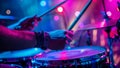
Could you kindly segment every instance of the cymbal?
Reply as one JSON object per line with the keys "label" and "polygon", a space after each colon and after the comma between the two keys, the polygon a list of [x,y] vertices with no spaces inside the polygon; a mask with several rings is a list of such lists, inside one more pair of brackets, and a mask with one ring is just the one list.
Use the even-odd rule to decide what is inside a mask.
{"label": "cymbal", "polygon": [[11,20],[15,20],[15,17],[14,16],[10,16],[0,15],[0,19]]}
{"label": "cymbal", "polygon": [[78,31],[81,30],[79,31],[84,30],[89,30],[100,29],[109,27],[116,26],[116,24],[118,20],[119,19],[113,19],[115,20],[111,19],[109,20],[105,20],[102,22],[97,23],[93,24],[84,25],[84,26],[78,28]]}

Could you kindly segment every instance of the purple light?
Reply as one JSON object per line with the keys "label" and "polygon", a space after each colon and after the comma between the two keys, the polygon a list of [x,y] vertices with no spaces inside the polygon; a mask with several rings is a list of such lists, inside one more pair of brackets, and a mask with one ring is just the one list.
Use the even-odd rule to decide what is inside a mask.
{"label": "purple light", "polygon": [[57,21],[59,20],[59,16],[55,15],[57,16],[54,16],[54,20]]}
{"label": "purple light", "polygon": [[113,16],[112,15],[111,11],[107,11],[107,15],[109,16]]}

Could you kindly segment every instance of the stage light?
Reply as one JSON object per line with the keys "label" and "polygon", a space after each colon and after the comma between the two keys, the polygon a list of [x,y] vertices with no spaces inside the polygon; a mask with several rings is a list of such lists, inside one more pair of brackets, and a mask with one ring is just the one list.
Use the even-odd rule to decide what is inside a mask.
{"label": "stage light", "polygon": [[58,21],[59,20],[59,16],[55,15],[54,18],[55,21]]}
{"label": "stage light", "polygon": [[70,45],[69,47],[68,45],[67,49],[71,49]]}
{"label": "stage light", "polygon": [[79,11],[78,11],[77,12],[76,10],[75,15],[77,18],[80,13]]}
{"label": "stage light", "polygon": [[107,11],[107,15],[109,16],[113,16],[112,15],[111,11]]}
{"label": "stage light", "polygon": [[40,5],[44,7],[45,5],[46,7],[46,0],[45,2],[44,0],[40,2]]}
{"label": "stage light", "polygon": [[63,7],[58,7],[57,10],[59,12],[63,12]]}
{"label": "stage light", "polygon": [[9,10],[10,9],[6,10],[6,14],[8,14],[8,15],[12,12]]}

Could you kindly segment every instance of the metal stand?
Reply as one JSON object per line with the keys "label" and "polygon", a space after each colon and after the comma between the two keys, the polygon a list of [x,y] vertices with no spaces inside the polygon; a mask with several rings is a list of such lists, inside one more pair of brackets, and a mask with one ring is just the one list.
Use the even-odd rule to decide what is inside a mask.
{"label": "metal stand", "polygon": [[92,45],[91,35],[90,30],[87,30],[87,41],[86,42],[89,46]]}
{"label": "metal stand", "polygon": [[113,55],[113,51],[112,47],[113,39],[111,38],[110,37],[108,33],[108,40],[109,52],[109,58],[110,68],[115,68],[114,63]]}

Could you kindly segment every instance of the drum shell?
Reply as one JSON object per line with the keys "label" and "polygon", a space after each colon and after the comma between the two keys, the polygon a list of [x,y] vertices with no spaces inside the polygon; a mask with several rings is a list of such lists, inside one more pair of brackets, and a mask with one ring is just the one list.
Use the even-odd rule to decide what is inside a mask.
{"label": "drum shell", "polygon": [[[44,60],[40,59],[40,60],[36,58],[40,58],[38,57],[37,57],[32,60],[33,61],[33,65],[32,63],[33,67],[36,67],[41,68],[41,67],[45,68],[43,67],[48,68],[74,68],[72,67],[79,68],[102,68],[106,67],[107,68],[106,61],[107,60],[106,53],[106,49],[102,47],[98,47],[97,45],[98,48],[102,48],[104,51],[94,55],[81,57],[77,58],[72,58],[71,56],[71,59],[64,59],[60,60],[62,59],[54,60],[46,60],[42,59]],[[96,46],[95,47],[92,46],[94,49]],[[86,47],[89,48],[89,46]],[[90,47],[91,49],[91,46]]]}
{"label": "drum shell", "polygon": [[31,61],[32,57],[41,52],[43,52],[43,50],[39,48],[30,48],[26,49],[13,51],[7,51],[0,53],[0,63],[1,67],[0,68],[2,67],[5,68],[10,68],[8,67],[12,68],[11,67],[15,68],[13,67],[22,68],[27,68],[31,67]]}

